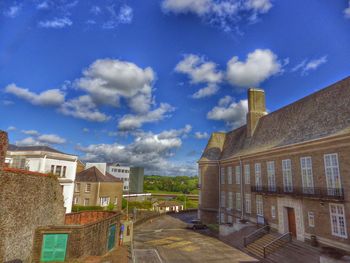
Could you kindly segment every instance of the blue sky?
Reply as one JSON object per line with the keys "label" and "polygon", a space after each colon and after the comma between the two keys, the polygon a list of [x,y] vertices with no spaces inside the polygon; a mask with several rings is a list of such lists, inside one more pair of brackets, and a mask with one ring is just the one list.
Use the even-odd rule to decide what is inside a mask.
{"label": "blue sky", "polygon": [[348,76],[350,71],[350,2],[338,0],[279,1],[267,0],[227,0],[223,1],[205,0],[119,1],[114,0],[88,1],[41,0],[15,1],[2,0],[0,4],[0,110],[2,119],[0,128],[7,131],[11,142],[20,145],[48,144],[62,151],[79,155],[83,161],[111,161],[146,167],[146,174],[196,174],[196,163],[212,131],[229,131],[244,124],[247,109],[246,90],[250,87],[265,88],[268,111],[273,111]]}

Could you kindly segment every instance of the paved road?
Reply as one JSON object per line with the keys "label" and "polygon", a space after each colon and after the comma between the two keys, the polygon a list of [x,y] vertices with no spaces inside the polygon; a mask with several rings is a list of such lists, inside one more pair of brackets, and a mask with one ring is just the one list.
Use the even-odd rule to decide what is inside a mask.
{"label": "paved road", "polygon": [[173,216],[167,215],[154,219],[136,227],[134,233],[134,250],[136,263],[193,263],[198,262],[202,263],[207,262],[229,263],[240,262],[254,262],[257,260],[236,249],[229,246],[215,238],[210,237],[198,231],[186,230],[186,223],[197,216],[194,213],[190,214],[178,214]]}

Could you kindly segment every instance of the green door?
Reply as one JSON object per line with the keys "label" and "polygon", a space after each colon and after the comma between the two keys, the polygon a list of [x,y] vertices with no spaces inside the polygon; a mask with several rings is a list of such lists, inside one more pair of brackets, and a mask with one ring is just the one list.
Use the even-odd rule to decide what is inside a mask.
{"label": "green door", "polygon": [[41,254],[41,262],[52,262],[57,261],[61,262],[65,261],[66,252],[67,244],[68,234],[44,234],[43,239]]}
{"label": "green door", "polygon": [[108,250],[110,250],[114,248],[115,244],[116,229],[116,225],[113,225],[109,227],[108,240]]}

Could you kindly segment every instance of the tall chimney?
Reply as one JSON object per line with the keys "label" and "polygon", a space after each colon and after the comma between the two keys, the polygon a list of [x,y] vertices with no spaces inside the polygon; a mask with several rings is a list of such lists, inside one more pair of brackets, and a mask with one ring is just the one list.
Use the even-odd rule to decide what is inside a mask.
{"label": "tall chimney", "polygon": [[262,116],[266,115],[265,96],[264,90],[261,89],[251,88],[249,89],[248,90],[248,103],[247,124],[247,137],[249,138],[253,136],[254,132],[259,120]]}

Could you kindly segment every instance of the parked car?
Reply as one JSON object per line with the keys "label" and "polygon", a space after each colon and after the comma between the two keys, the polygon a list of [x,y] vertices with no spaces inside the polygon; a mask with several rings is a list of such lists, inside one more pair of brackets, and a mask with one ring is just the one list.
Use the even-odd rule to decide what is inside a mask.
{"label": "parked car", "polygon": [[187,226],[187,227],[185,228],[194,230],[201,229],[205,229],[208,227],[199,220],[197,219],[193,219],[195,220],[191,220],[191,221]]}

